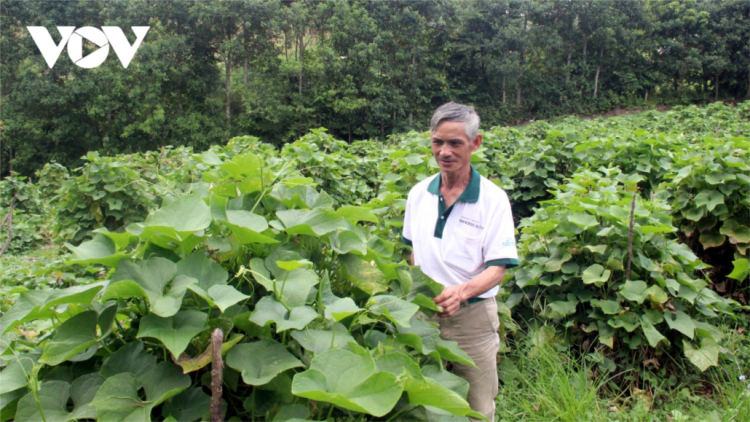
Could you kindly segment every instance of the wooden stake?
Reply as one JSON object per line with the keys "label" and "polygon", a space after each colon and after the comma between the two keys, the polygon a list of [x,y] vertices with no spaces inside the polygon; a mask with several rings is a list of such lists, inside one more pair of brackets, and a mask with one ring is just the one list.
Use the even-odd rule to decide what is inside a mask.
{"label": "wooden stake", "polygon": [[218,328],[213,331],[211,336],[212,358],[212,367],[211,374],[212,380],[211,384],[212,396],[210,408],[212,422],[222,422],[222,385],[223,363],[221,355],[221,349],[223,338],[223,333],[221,329]]}

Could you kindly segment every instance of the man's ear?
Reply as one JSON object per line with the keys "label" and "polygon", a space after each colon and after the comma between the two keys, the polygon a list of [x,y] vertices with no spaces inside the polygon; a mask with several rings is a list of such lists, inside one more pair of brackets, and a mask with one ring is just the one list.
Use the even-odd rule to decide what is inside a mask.
{"label": "man's ear", "polygon": [[478,150],[482,143],[483,139],[481,134],[477,134],[476,138],[471,142],[472,152],[473,152]]}

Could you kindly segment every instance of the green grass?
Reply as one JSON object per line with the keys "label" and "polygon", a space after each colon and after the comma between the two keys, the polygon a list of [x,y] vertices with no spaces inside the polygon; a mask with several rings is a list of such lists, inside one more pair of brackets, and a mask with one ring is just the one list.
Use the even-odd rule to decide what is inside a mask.
{"label": "green grass", "polygon": [[633,394],[621,393],[608,386],[611,377],[601,375],[596,369],[595,359],[574,359],[567,350],[559,351],[551,332],[544,327],[517,341],[513,352],[502,356],[498,366],[501,382],[497,398],[496,421],[549,421],[634,422],[639,421],[702,422],[727,421],[750,422],[750,392],[747,381],[738,380],[738,376],[748,369],[738,367],[732,356],[750,352],[748,336],[736,330],[730,331],[724,345],[726,352],[720,368],[713,368],[702,374],[701,379],[658,390],[654,395],[638,390]]}

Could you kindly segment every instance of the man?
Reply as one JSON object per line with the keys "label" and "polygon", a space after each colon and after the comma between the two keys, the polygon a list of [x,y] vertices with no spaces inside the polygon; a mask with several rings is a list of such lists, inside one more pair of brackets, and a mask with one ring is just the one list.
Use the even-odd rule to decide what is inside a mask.
{"label": "man", "polygon": [[471,153],[479,149],[483,137],[477,133],[480,120],[473,107],[451,102],[437,108],[431,120],[431,147],[440,169],[439,173],[420,182],[409,193],[405,215],[402,238],[405,243],[412,247],[412,264],[421,266],[423,272],[446,287],[434,300],[443,310],[429,321],[439,323],[442,339],[455,341],[474,361],[478,368],[460,364],[454,364],[454,372],[469,382],[468,401],[472,409],[484,414],[490,421],[494,421],[495,397],[498,391],[496,357],[499,346],[497,305],[494,298],[507,269],[518,265],[511,208],[505,192],[480,174],[470,165]]}

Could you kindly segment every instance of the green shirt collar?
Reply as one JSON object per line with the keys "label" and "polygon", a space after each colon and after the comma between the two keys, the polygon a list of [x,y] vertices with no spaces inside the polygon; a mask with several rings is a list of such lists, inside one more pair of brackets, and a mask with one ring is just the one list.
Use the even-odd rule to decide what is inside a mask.
{"label": "green shirt collar", "polygon": [[[480,189],[480,182],[481,176],[471,164],[471,171],[470,180],[468,185],[458,198],[457,201],[470,202],[477,202],[479,197]],[[438,173],[437,175],[429,185],[427,191],[433,194],[440,195],[441,173]]]}

